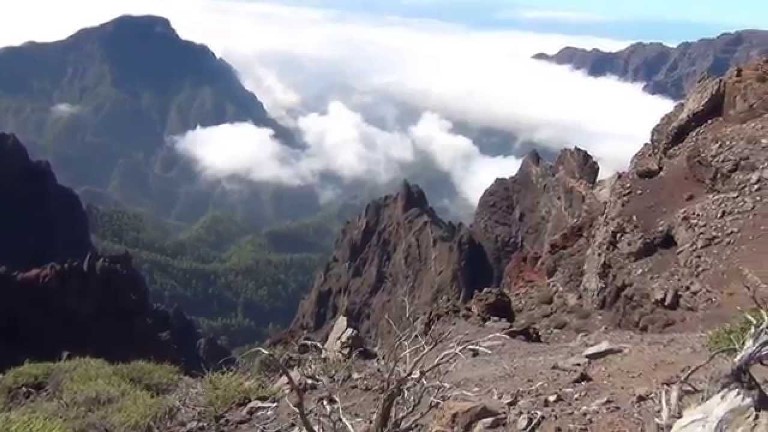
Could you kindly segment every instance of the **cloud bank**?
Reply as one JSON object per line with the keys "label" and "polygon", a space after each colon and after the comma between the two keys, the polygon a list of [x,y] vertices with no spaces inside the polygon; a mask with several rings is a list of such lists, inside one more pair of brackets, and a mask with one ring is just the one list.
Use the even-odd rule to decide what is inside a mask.
{"label": "cloud bank", "polygon": [[[48,40],[62,38],[78,28],[103,22],[123,13],[166,15],[182,37],[206,44],[235,67],[246,86],[260,98],[275,117],[300,131],[307,145],[303,150],[287,149],[275,141],[271,132],[248,124],[224,125],[191,131],[173,140],[180,150],[194,157],[207,175],[222,177],[236,175],[259,181],[273,181],[288,184],[311,184],[330,174],[346,181],[386,182],[428,166],[447,174],[462,197],[474,205],[484,189],[497,177],[511,176],[519,165],[519,142],[532,141],[550,150],[579,145],[597,157],[605,173],[625,168],[630,158],[648,138],[652,127],[673,105],[671,101],[643,93],[640,87],[608,78],[592,78],[564,67],[532,60],[530,56],[539,51],[553,52],[566,45],[618,50],[627,44],[623,41],[512,31],[487,31],[434,21],[357,15],[337,11],[233,0],[143,1],[91,2],[72,0],[58,13],[49,9],[61,7],[44,1],[50,20],[38,17],[41,0],[30,0],[8,12],[7,23],[24,23],[2,34],[0,44],[17,43],[27,39]],[[475,143],[453,130],[457,122],[509,132],[509,149],[499,156],[484,155]]]}

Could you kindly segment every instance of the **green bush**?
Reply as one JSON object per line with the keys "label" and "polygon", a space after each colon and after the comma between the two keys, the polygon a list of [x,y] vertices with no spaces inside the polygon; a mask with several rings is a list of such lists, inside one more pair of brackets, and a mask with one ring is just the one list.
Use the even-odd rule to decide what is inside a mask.
{"label": "green bush", "polygon": [[741,315],[738,319],[731,323],[726,324],[712,331],[708,335],[707,344],[708,348],[711,352],[715,352],[730,348],[734,348],[734,352],[743,345],[749,332],[753,326],[753,322],[750,317],[759,321],[762,313],[759,309],[754,309]]}
{"label": "green bush", "polygon": [[234,407],[245,404],[254,400],[263,400],[268,399],[274,394],[260,378],[253,377],[239,371],[224,371],[208,374],[203,380],[203,391],[207,410],[209,415],[217,417]]}
{"label": "green bush", "polygon": [[52,363],[32,363],[11,370],[5,373],[0,379],[0,412],[12,406],[14,394],[21,391],[28,390],[35,392],[45,389],[56,366]]}
{"label": "green bush", "polygon": [[[173,413],[171,394],[177,387],[181,379],[181,373],[174,367],[144,362],[112,365],[102,360],[88,359],[76,359],[59,363],[28,364],[11,370],[0,378],[0,396],[4,402],[0,407],[0,424],[10,424],[22,431],[70,431],[74,432],[98,430],[106,430],[118,432],[142,432],[160,424]],[[22,399],[13,396],[24,389],[33,393]]]}
{"label": "green bush", "polygon": [[14,413],[0,413],[0,427],[3,432],[72,432],[61,420],[49,418],[36,414]]}

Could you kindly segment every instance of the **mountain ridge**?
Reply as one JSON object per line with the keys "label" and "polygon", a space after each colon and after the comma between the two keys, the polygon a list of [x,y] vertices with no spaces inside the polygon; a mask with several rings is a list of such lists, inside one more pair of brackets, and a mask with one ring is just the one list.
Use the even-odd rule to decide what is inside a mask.
{"label": "mountain ridge", "polygon": [[650,43],[637,42],[622,50],[614,52],[607,52],[596,49],[590,50],[572,47],[566,47],[554,54],[538,53],[533,58],[561,65],[567,65],[595,77],[615,76],[626,81],[644,83],[644,90],[652,94],[661,95],[677,100],[682,100],[695,86],[702,76],[720,77],[733,67],[742,65],[758,59],[768,54],[768,30],[742,30],[692,42],[685,42],[673,47],[656,42]]}
{"label": "mountain ridge", "polygon": [[[330,325],[340,318],[366,336],[374,335],[384,316],[397,316],[399,306],[393,299],[408,298],[413,312],[423,316],[448,316],[467,309],[474,294],[486,288],[499,289],[510,296],[518,322],[546,329],[596,330],[600,325],[654,332],[718,324],[738,306],[750,303],[746,294],[732,287],[740,283],[739,268],[762,276],[764,272],[745,250],[764,256],[762,221],[768,220],[764,183],[768,180],[767,138],[760,138],[768,128],[768,60],[734,68],[723,77],[700,81],[685,101],[659,121],[648,142],[634,158],[628,171],[597,182],[598,168],[592,157],[580,149],[564,149],[553,163],[544,162],[534,151],[526,158],[517,174],[491,184],[481,199],[471,228],[454,227],[458,237],[447,236],[449,257],[472,250],[483,259],[438,259],[440,252],[422,251],[424,245],[440,249],[441,235],[421,240],[423,229],[433,235],[448,224],[430,217],[425,195],[406,183],[400,194],[372,202],[361,216],[340,232],[334,257],[320,274],[292,326],[291,333],[326,336]],[[432,284],[433,277],[420,277],[425,273],[439,275],[474,274],[474,283],[468,285],[456,278],[445,279],[439,288]],[[417,195],[416,211],[398,214],[398,204]],[[364,308],[354,307],[382,295],[390,300]],[[412,286],[403,292],[385,286]],[[707,294],[719,300],[709,304]],[[416,301],[432,297],[433,302]]]}

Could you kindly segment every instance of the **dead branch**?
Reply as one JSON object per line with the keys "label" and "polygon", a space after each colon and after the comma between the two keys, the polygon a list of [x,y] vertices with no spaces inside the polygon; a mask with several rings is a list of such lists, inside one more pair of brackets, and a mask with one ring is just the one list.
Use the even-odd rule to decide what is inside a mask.
{"label": "dead branch", "polygon": [[285,377],[290,387],[293,391],[297,398],[295,409],[298,414],[301,421],[302,425],[307,432],[316,432],[307,414],[305,403],[305,392],[294,379],[290,370],[275,356],[268,350],[260,347],[250,351],[258,352],[266,356],[275,362],[280,370],[283,377]]}

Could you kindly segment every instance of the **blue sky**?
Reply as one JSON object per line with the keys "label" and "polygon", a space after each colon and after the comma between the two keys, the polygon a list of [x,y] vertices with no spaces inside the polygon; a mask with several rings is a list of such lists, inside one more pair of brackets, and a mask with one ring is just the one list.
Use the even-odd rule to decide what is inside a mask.
{"label": "blue sky", "polygon": [[671,43],[713,36],[723,32],[746,28],[768,28],[768,1],[754,0],[640,0],[634,1],[606,0],[368,0],[276,0],[281,3],[308,6],[315,6],[373,14],[435,19],[484,28],[510,28],[540,32],[601,36],[625,40],[660,41]]}

